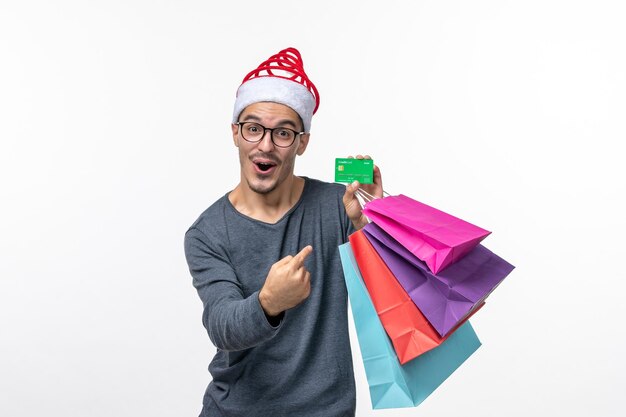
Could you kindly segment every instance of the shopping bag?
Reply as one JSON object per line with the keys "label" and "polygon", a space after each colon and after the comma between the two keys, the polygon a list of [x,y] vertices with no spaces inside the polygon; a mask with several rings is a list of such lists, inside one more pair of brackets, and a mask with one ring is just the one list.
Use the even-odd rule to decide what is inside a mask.
{"label": "shopping bag", "polygon": [[417,406],[433,392],[468,358],[482,345],[468,321],[457,330],[440,346],[427,352],[404,365],[400,365],[393,348],[381,324],[365,286],[349,242],[339,247],[349,299],[370,393],[371,402],[374,409],[396,408]]}
{"label": "shopping bag", "polygon": [[460,259],[492,232],[486,230],[453,216],[403,195],[398,195],[372,200],[366,203],[362,212],[369,218],[392,236],[416,256],[425,262],[433,273],[438,273],[448,265]]}
{"label": "shopping bag", "polygon": [[482,305],[485,299],[504,279],[515,267],[480,244],[464,257],[436,275],[431,272],[425,264],[374,223],[370,223],[362,230],[368,240],[415,304],[441,336],[445,336],[459,323],[475,311],[477,307]]}
{"label": "shopping bag", "polygon": [[367,289],[382,324],[391,340],[400,363],[403,364],[440,345],[445,339],[433,327],[404,290],[369,242],[361,229],[349,236],[355,258]]}

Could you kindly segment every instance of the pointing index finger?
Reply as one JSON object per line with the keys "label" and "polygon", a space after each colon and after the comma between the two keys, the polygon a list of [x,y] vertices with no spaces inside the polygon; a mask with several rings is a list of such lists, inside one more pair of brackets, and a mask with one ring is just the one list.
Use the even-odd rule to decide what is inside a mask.
{"label": "pointing index finger", "polygon": [[299,253],[294,256],[291,262],[297,267],[301,267],[307,257],[312,253],[313,249],[311,245],[308,245],[302,249]]}

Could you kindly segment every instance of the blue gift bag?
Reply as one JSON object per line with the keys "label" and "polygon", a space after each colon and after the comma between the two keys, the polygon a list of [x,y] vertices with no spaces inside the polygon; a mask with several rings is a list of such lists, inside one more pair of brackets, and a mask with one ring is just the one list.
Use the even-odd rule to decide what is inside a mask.
{"label": "blue gift bag", "polygon": [[462,363],[478,349],[481,344],[471,325],[467,322],[454,332],[444,343],[408,362],[404,366],[400,364],[391,343],[378,317],[363,281],[349,243],[339,246],[342,264],[353,316],[368,382],[373,409],[409,407],[417,406],[454,372]]}

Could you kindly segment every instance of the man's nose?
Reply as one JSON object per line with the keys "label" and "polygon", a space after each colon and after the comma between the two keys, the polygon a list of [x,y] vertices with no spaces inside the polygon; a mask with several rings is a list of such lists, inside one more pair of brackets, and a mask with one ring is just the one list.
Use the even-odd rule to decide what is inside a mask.
{"label": "man's nose", "polygon": [[268,150],[273,150],[274,146],[274,144],[272,140],[272,131],[268,129],[265,129],[261,140],[258,144],[258,148],[261,150],[270,151]]}

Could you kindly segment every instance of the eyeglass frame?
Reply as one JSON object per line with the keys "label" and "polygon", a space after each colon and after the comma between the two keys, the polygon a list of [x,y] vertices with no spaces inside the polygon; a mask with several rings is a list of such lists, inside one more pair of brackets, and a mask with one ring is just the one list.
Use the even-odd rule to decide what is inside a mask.
{"label": "eyeglass frame", "polygon": [[[239,132],[241,136],[246,142],[251,143],[258,143],[262,141],[265,135],[268,130],[270,131],[270,139],[272,143],[276,146],[280,148],[288,148],[292,146],[295,142],[296,138],[300,135],[307,133],[305,131],[299,132],[290,128],[282,127],[268,128],[264,126],[257,122],[252,121],[238,122],[234,123],[239,127]],[[254,124],[258,126],[263,129],[263,133],[258,140],[254,141],[247,139],[243,134],[242,125],[247,123]],[[291,143],[286,146],[277,144],[274,140],[273,131],[279,129],[288,130],[294,133],[294,137]]]}

